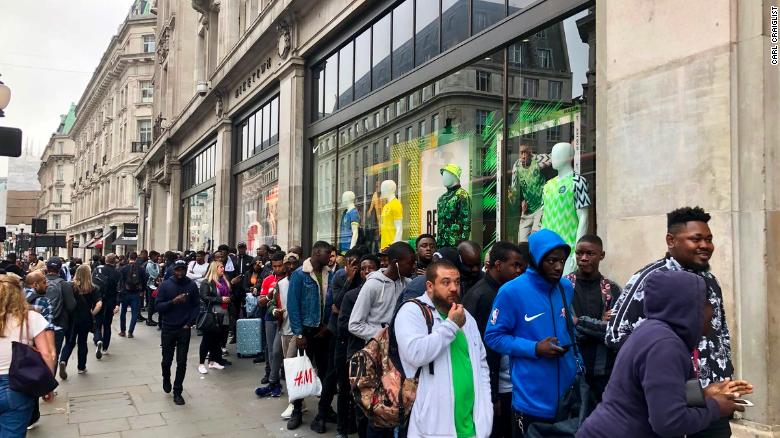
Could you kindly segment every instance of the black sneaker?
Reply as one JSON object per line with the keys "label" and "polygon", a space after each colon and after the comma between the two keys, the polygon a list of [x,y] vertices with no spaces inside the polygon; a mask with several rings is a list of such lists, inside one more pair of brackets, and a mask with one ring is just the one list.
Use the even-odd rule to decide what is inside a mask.
{"label": "black sneaker", "polygon": [[170,380],[166,379],[164,379],[163,382],[162,387],[163,385],[163,391],[166,393],[170,393],[172,389],[172,386]]}
{"label": "black sneaker", "polygon": [[298,412],[294,411],[291,416],[287,423],[287,429],[289,430],[293,430],[298,428],[302,423],[302,412]]}
{"label": "black sneaker", "polygon": [[144,317],[140,315],[139,315],[137,319],[137,322],[145,322],[147,319]]}
{"label": "black sneaker", "polygon": [[96,359],[100,360],[101,359],[103,355],[102,350],[103,345],[102,341],[98,341],[96,344],[96,349],[95,356],[96,354]]}
{"label": "black sneaker", "polygon": [[146,321],[146,325],[149,326],[157,326],[158,324],[158,323],[150,319]]}
{"label": "black sneaker", "polygon": [[261,384],[269,384],[269,376],[264,376],[261,380]]}
{"label": "black sneaker", "polygon": [[173,400],[176,405],[183,405],[185,404],[185,400],[183,399],[182,395],[177,393],[173,395]]}
{"label": "black sneaker", "polygon": [[324,416],[325,421],[331,423],[337,423],[338,419],[338,416],[336,412],[330,407],[328,407],[326,411],[324,413],[320,413],[318,416],[322,415],[323,416]]}
{"label": "black sneaker", "polygon": [[255,364],[262,363],[264,362],[264,358],[261,354],[253,359],[253,363]]}
{"label": "black sneaker", "polygon": [[317,415],[312,422],[310,426],[311,430],[317,433],[322,434],[326,432],[326,428],[325,419],[319,415]]}

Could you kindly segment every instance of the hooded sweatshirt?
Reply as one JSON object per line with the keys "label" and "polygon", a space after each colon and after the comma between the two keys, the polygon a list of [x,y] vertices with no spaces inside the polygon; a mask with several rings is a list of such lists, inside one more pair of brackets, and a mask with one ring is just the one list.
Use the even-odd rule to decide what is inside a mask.
{"label": "hooded sweatshirt", "polygon": [[410,279],[399,276],[399,280],[393,281],[384,274],[385,270],[380,270],[369,274],[357,298],[351,314],[348,327],[350,333],[366,341],[374,337],[383,327],[391,322],[397,301]]}
{"label": "hooded sweatshirt", "polygon": [[706,428],[720,416],[717,403],[712,399],[706,399],[706,407],[688,407],[686,401],[685,380],[696,378],[691,359],[691,352],[702,337],[703,306],[707,291],[705,281],[695,274],[682,271],[660,271],[649,275],[645,285],[644,310],[647,319],[639,325],[620,350],[602,402],[580,428],[577,438],[626,436],[639,437],[668,437],[692,434]]}
{"label": "hooded sweatshirt", "polygon": [[[544,229],[530,235],[529,246],[532,264],[522,275],[506,283],[499,289],[487,325],[484,338],[486,345],[498,353],[509,355],[511,359],[513,393],[512,406],[515,411],[546,419],[554,419],[559,399],[572,383],[576,374],[576,364],[572,347],[560,358],[538,357],[535,352],[537,343],[548,337],[557,337],[559,345],[569,345],[573,342],[567,328],[566,312],[570,312],[573,295],[572,283],[565,277],[554,283],[547,280],[537,268],[545,256],[556,248],[563,248],[568,256],[571,248],[554,232]],[[564,309],[563,291],[568,309]]]}

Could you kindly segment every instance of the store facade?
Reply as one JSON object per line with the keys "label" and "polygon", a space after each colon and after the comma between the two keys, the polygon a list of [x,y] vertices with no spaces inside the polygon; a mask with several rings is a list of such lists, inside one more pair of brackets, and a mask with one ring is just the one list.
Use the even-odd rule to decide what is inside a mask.
{"label": "store facade", "polygon": [[[539,208],[543,185],[556,175],[549,156],[555,143],[571,143],[574,172],[585,181],[584,201],[578,207],[588,212],[588,230],[595,230],[595,119],[587,115],[595,113],[595,64],[594,12],[586,2],[451,1],[431,2],[409,0],[385,3],[384,7],[361,15],[361,19],[306,62],[309,88],[307,137],[311,143],[311,190],[304,193],[312,209],[309,240],[341,242],[346,249],[353,233],[350,224],[357,216],[362,240],[376,251],[395,240],[412,241],[422,232],[436,235],[440,247],[472,239],[487,248],[497,240],[525,240],[530,230],[520,226],[521,211],[532,213]],[[393,202],[402,229],[395,229],[382,215],[386,202]]]}

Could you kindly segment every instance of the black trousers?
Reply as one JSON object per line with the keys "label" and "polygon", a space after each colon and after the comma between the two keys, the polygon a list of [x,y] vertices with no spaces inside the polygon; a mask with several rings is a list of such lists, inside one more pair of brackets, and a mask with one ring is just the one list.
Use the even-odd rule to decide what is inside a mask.
{"label": "black trousers", "polygon": [[708,428],[702,431],[692,434],[688,435],[688,438],[729,438],[731,435],[730,422],[730,418],[726,417],[727,418],[721,418],[710,424]]}
{"label": "black trousers", "polygon": [[192,329],[188,328],[173,329],[163,328],[161,336],[162,360],[161,364],[162,370],[162,376],[164,381],[170,381],[171,373],[171,367],[175,352],[176,358],[176,369],[175,378],[173,384],[173,390],[174,394],[181,394],[183,390],[183,383],[186,372],[186,363]]}
{"label": "black trousers", "polygon": [[337,414],[338,414],[337,431],[345,435],[356,429],[357,420],[356,411],[359,407],[354,402],[349,380],[349,371],[347,362],[344,355],[335,359],[334,361],[338,382]]}
{"label": "black trousers", "polygon": [[515,411],[513,413],[513,438],[523,438],[530,425],[536,423],[553,424],[555,419],[549,419],[538,417]]}
{"label": "black trousers", "polygon": [[328,352],[330,352],[328,359],[328,370],[327,374],[321,377],[323,386],[320,398],[318,405],[319,413],[323,414],[331,408],[333,399],[337,392],[337,386],[339,381],[338,374],[338,369],[335,363],[333,351],[335,352],[337,342],[336,337],[331,335],[328,342]]}
{"label": "black trousers", "polygon": [[150,321],[156,312],[156,304],[155,306],[156,300],[152,296],[153,290],[148,287],[146,289],[146,303],[147,317]]}
{"label": "black trousers", "polygon": [[93,338],[93,341],[96,345],[98,341],[102,341],[104,351],[108,350],[112,332],[111,327],[114,315],[113,312],[117,302],[109,302],[104,302],[101,310],[95,317],[95,330]]}
{"label": "black trousers", "polygon": [[208,354],[211,361],[218,363],[222,362],[221,342],[222,336],[222,331],[214,331],[216,332],[204,333],[202,337],[199,349],[199,364],[205,364],[206,356]]}
{"label": "black trousers", "polygon": [[[320,329],[316,328],[304,327],[302,335],[307,339],[307,347],[304,352],[309,357],[317,371],[317,376],[326,376],[328,371],[328,365],[330,338],[328,337],[314,338]],[[294,409],[292,414],[302,414],[302,401],[304,400],[300,399],[293,402]],[[292,341],[295,342],[295,336]]]}
{"label": "black trousers", "polygon": [[508,392],[506,393],[499,393],[498,398],[501,408],[498,415],[494,416],[493,428],[490,437],[493,438],[513,438],[513,423],[512,400],[512,392]]}

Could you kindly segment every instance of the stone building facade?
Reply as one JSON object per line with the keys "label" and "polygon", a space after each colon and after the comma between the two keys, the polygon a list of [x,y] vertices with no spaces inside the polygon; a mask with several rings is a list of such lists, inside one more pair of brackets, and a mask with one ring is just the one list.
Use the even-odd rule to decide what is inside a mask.
{"label": "stone building facade", "polygon": [[[76,118],[76,105],[72,104],[67,114],[61,116],[61,122],[56,131],[50,138],[42,153],[40,167],[37,174],[41,189],[41,193],[38,202],[37,218],[47,219],[47,233],[52,234],[63,234],[70,224],[71,220],[71,203],[73,188],[74,174],[75,142],[68,136]],[[67,256],[66,248],[47,249],[47,255]]]}
{"label": "stone building facade", "polygon": [[[693,1],[683,4],[666,0],[617,2],[576,0],[523,1],[452,0],[437,2],[406,0],[307,1],[299,0],[157,0],[157,50],[154,70],[153,143],[133,172],[138,185],[139,246],[149,249],[213,249],[219,244],[246,241],[251,248],[273,242],[285,248],[322,239],[338,243],[352,232],[343,200],[353,193],[363,241],[377,250],[381,239],[381,181],[394,180],[402,207],[404,241],[426,231],[436,233],[449,218],[438,217],[437,202],[443,192],[440,170],[445,163],[459,165],[461,186],[469,193],[470,238],[486,246],[498,239],[518,240],[518,219],[525,199],[515,190],[524,170],[517,166],[521,145],[532,145],[540,164],[556,142],[571,142],[575,148],[574,167],[587,181],[590,202],[588,228],[604,238],[608,250],[603,272],[620,281],[664,252],[664,214],[678,206],[698,204],[711,211],[718,249],[712,263],[725,291],[738,374],[756,384],[755,404],[735,426],[740,435],[777,436],[780,384],[770,370],[780,343],[780,328],[769,312],[777,300],[769,291],[777,289],[778,260],[770,251],[780,243],[777,185],[778,124],[778,69],[769,64],[769,8],[774,2]],[[547,166],[539,165],[545,180],[553,176]]]}
{"label": "stone building facade", "polygon": [[71,223],[67,230],[72,239],[73,255],[86,258],[99,253],[122,252],[135,249],[135,239],[124,237],[126,224],[136,224],[138,220],[138,192],[131,174],[151,145],[154,59],[156,48],[154,15],[150,13],[151,4],[144,1],[137,1],[111,41],[76,107],[76,119],[67,137],[74,141],[76,158],[74,169]]}

